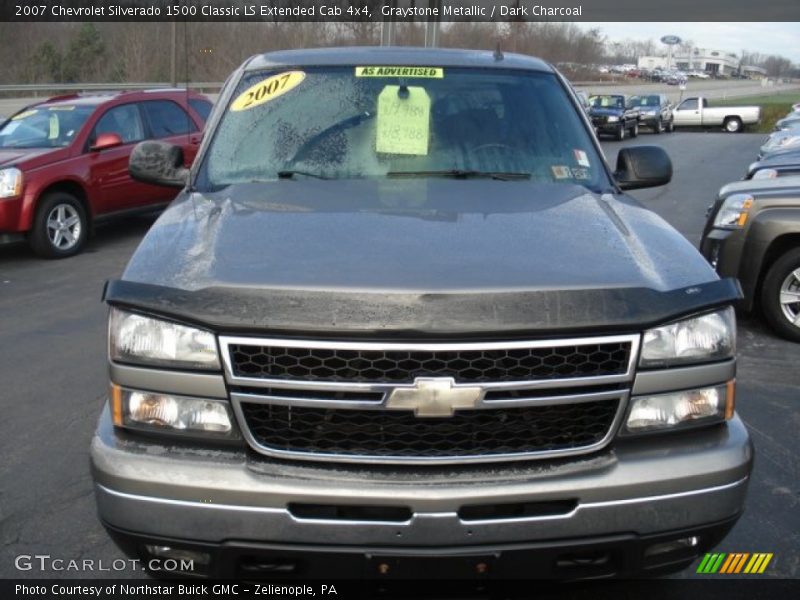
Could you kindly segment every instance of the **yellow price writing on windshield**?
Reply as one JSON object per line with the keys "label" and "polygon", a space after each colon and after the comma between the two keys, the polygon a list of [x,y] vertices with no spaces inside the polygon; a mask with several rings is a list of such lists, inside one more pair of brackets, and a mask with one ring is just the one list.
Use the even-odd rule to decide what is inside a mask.
{"label": "yellow price writing on windshield", "polygon": [[270,77],[250,87],[237,97],[232,104],[230,110],[235,112],[247,110],[273,100],[298,86],[305,78],[305,73],[301,71],[288,71]]}
{"label": "yellow price writing on windshield", "polygon": [[415,155],[428,155],[431,101],[424,87],[413,86],[403,87],[390,85],[384,87],[378,98],[377,133],[376,150],[380,153]]}

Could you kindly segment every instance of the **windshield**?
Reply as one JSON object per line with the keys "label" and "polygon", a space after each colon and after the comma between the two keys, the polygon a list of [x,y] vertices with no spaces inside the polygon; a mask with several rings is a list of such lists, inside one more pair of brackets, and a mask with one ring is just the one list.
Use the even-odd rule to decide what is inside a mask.
{"label": "windshield", "polygon": [[630,100],[630,106],[637,107],[656,107],[660,106],[660,101],[659,96],[655,95],[648,96],[632,96]]}
{"label": "windshield", "polygon": [[68,146],[75,138],[85,121],[91,114],[95,107],[91,106],[52,105],[54,106],[39,106],[22,112],[11,118],[0,130],[0,147],[29,148],[55,148]]}
{"label": "windshield", "polygon": [[611,187],[588,132],[555,75],[547,73],[460,68],[351,66],[347,67],[323,67],[250,73],[240,82],[212,140],[195,184],[215,190],[225,185],[275,179],[279,177],[364,178],[458,176],[492,176],[498,179],[527,179],[543,182],[576,183],[601,191]]}
{"label": "windshield", "polygon": [[594,96],[590,98],[591,106],[594,108],[624,108],[625,104],[625,100],[624,96],[618,95],[603,95],[599,96]]}

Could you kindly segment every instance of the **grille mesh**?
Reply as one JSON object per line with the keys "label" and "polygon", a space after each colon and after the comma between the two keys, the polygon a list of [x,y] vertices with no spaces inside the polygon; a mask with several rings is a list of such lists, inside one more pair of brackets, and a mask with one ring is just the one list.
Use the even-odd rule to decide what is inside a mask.
{"label": "grille mesh", "polygon": [[230,349],[231,362],[234,375],[244,377],[345,382],[369,382],[412,383],[416,377],[452,377],[459,382],[496,382],[626,374],[630,353],[630,341],[618,342],[532,348],[489,350],[429,351],[360,350],[305,348],[241,344],[231,344]]}
{"label": "grille mesh", "polygon": [[523,407],[507,409],[487,409],[456,412],[454,416],[446,418],[416,418],[412,412],[376,410],[342,410],[250,403],[242,403],[242,410],[251,433],[258,444],[277,450],[316,454],[388,457],[425,457],[434,458],[538,452],[580,448],[600,442],[609,430],[617,410],[619,399],[573,404]]}

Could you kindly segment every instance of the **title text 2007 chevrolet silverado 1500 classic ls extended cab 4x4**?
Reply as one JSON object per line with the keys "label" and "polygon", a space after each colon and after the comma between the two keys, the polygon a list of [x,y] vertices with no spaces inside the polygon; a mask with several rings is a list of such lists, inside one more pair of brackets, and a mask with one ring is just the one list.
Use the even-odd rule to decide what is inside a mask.
{"label": "title text 2007 chevrolet silverado 1500 classic ls extended cab 4x4", "polygon": [[677,570],[720,541],[742,512],[753,456],[746,428],[734,412],[735,324],[732,304],[741,294],[734,280],[721,280],[688,240],[621,190],[666,184],[673,170],[664,150],[651,146],[623,148],[612,174],[570,85],[548,64],[529,57],[468,51],[385,48],[288,51],[253,57],[231,76],[214,109],[197,159],[187,172],[176,147],[156,141],[140,143],[129,162],[132,176],[184,189],[143,239],[120,280],[108,283],[110,394],[90,451],[100,519],[122,547],[140,557],[193,557],[194,574],[237,577],[402,576],[423,565],[425,576],[456,572],[492,577],[591,577]]}

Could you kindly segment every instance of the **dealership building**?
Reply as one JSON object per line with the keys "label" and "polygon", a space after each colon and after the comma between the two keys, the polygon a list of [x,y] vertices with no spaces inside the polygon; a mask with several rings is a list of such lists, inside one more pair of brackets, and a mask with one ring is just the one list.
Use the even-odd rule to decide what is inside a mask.
{"label": "dealership building", "polygon": [[[719,50],[700,48],[692,48],[689,53],[676,52],[672,57],[671,62],[668,56],[643,56],[638,59],[638,69],[664,69],[675,68],[686,71],[701,71],[709,73],[724,75],[732,75],[740,69],[740,62],[737,54]],[[766,76],[765,70],[758,67],[742,66],[742,70],[751,77],[757,78]]]}

